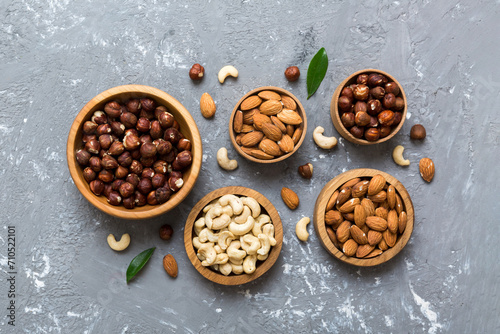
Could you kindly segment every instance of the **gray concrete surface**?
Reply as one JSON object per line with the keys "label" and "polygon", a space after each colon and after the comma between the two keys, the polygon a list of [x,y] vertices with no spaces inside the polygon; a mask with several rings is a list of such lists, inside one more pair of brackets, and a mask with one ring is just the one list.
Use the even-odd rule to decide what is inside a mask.
{"label": "gray concrete surface", "polygon": [[[1,1],[0,12],[0,157],[0,209],[2,213],[0,233],[0,333],[260,333],[269,332],[314,333],[500,333],[499,304],[498,224],[500,215],[497,177],[500,134],[498,115],[500,83],[498,33],[499,1],[318,1],[242,1],[233,3],[188,1]],[[123,221],[99,212],[80,195],[68,173],[65,155],[66,138],[73,119],[86,102],[107,88],[130,83],[151,85],[174,95],[192,114],[201,130],[204,147],[204,160],[197,186],[179,207],[162,217],[140,222]],[[384,170],[401,180],[411,194],[416,211],[415,231],[405,250],[385,265],[374,268],[357,268],[342,264],[322,249],[311,225],[309,242],[298,242],[293,227],[301,216],[312,216],[314,203],[323,185],[340,173],[360,166]],[[186,256],[182,238],[184,222],[192,206],[208,192],[227,185],[246,185],[264,194],[276,205],[284,224],[284,245],[280,258],[270,272],[253,283],[228,288],[211,283],[196,272]],[[337,135],[329,116],[330,99],[336,86],[350,73],[370,66],[390,72],[404,85],[409,102],[408,119],[398,136],[376,147],[359,147],[343,140],[331,152],[318,149],[312,141],[312,129],[323,124],[328,135]],[[248,90],[264,85],[281,86],[299,97],[307,111],[309,130],[304,144],[293,157],[270,168],[237,158],[226,131],[229,114],[237,100]],[[330,69],[314,97],[306,101],[306,72],[311,57],[323,45],[328,52]],[[133,282],[125,284],[126,266],[137,253],[152,246],[158,247],[150,262]],[[8,226],[15,226],[15,298],[8,297]],[[125,253],[114,253],[106,244],[107,234],[131,233],[133,243]],[[214,120],[205,120],[199,112],[199,98],[205,90],[213,96],[219,109]],[[239,161],[239,168],[231,173],[219,169],[214,155],[222,145]],[[296,189],[302,201],[296,212],[286,208],[278,195],[282,184]],[[418,160],[427,155],[436,163],[436,177],[430,185],[423,182],[418,173]],[[179,278],[172,280],[165,274],[160,259],[171,252],[179,263]],[[238,67],[240,77],[220,85],[215,74],[226,63]],[[412,165],[405,169],[392,162],[391,150],[401,143]],[[206,79],[194,85],[186,74],[195,61],[206,66]],[[424,123],[429,137],[422,143],[411,142],[408,135],[411,125]],[[298,65],[303,74],[297,83],[288,83],[282,74],[288,65]],[[315,167],[313,180],[301,180],[295,169],[309,160]],[[156,234],[163,223],[174,225],[174,239],[163,243]],[[14,298],[16,310],[15,328],[8,324],[9,303]]]}

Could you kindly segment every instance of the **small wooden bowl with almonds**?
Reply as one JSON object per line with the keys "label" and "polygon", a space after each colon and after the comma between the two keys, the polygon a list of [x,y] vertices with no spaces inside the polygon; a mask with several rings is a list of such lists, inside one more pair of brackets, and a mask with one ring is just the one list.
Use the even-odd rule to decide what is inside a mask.
{"label": "small wooden bowl with almonds", "polygon": [[314,211],[314,227],[322,245],[330,254],[342,261],[357,266],[374,266],[386,262],[398,254],[405,246],[409,240],[413,230],[414,218],[414,208],[409,195],[404,186],[394,177],[384,172],[373,169],[355,169],[339,175],[326,184],[318,196]]}
{"label": "small wooden bowl with almonds", "polygon": [[306,114],[300,101],[292,94],[286,90],[272,86],[264,86],[253,90],[244,95],[238,102],[232,112],[229,123],[229,131],[231,140],[238,153],[249,160],[260,163],[272,163],[284,160],[298,150],[305,137],[307,126]]}

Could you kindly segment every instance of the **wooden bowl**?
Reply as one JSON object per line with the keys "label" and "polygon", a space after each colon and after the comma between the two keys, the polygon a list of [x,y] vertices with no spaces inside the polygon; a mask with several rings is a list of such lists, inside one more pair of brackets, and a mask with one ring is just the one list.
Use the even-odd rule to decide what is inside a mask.
{"label": "wooden bowl", "polygon": [[[330,112],[333,123],[336,129],[342,137],[353,143],[361,145],[370,145],[384,142],[395,136],[397,132],[401,129],[406,118],[407,112],[407,99],[403,88],[399,82],[391,75],[383,71],[375,69],[363,69],[365,70],[358,71],[352,74],[343,81],[337,88],[334,93],[331,101]],[[355,83],[358,75],[365,73],[378,73],[383,75],[398,85],[400,90],[398,97],[402,97],[404,101],[404,107],[402,110],[402,118],[400,123],[395,127],[394,127],[389,135],[376,141],[370,141],[363,139],[359,139],[353,136],[345,127],[342,123],[338,107],[338,100],[343,88]]]}
{"label": "wooden bowl", "polygon": [[[87,103],[78,114],[71,127],[67,142],[67,158],[69,170],[75,184],[84,197],[98,209],[113,216],[128,219],[140,219],[151,218],[162,214],[172,209],[185,199],[192,189],[199,175],[202,157],[202,145],[200,135],[194,119],[183,105],[170,95],[156,88],[140,85],[125,85],[112,88],[101,93]],[[183,174],[184,185],[178,192],[174,193],[166,203],[154,206],[148,205],[127,209],[122,206],[113,206],[109,204],[104,196],[97,196],[92,193],[82,174],[82,169],[75,159],[75,152],[82,147],[82,126],[85,121],[89,120],[95,111],[102,110],[107,102],[114,100],[124,102],[133,97],[148,97],[154,100],[160,105],[166,106],[180,125],[180,131],[192,142],[192,165]]]}
{"label": "wooden bowl", "polygon": [[[251,161],[259,163],[273,163],[281,161],[289,157],[296,152],[303,142],[306,134],[307,126],[307,120],[305,111],[302,105],[298,99],[292,94],[286,90],[278,87],[270,86],[263,86],[250,91],[241,98],[236,105],[233,110],[230,118],[229,125],[229,132],[231,141],[234,147],[240,155]],[[236,134],[233,128],[234,118],[236,113],[239,109],[242,102],[248,97],[252,95],[258,94],[259,92],[269,90],[274,91],[282,95],[286,95],[292,98],[295,102],[297,106],[297,111],[301,117],[303,121],[300,127],[302,130],[302,134],[299,140],[291,152],[275,158],[267,160],[263,159],[259,159],[255,157],[244,152],[240,146],[236,142]]]}
{"label": "wooden bowl", "polygon": [[[394,177],[384,172],[378,170],[361,168],[348,171],[337,176],[327,183],[318,196],[314,210],[314,218],[313,218],[315,230],[322,245],[329,253],[343,262],[358,266],[374,266],[386,262],[398,254],[405,246],[410,238],[413,230],[414,220],[414,210],[412,202],[408,193],[404,186]],[[349,180],[359,177],[371,177],[379,173],[384,176],[388,184],[393,185],[403,201],[407,217],[407,224],[405,229],[402,234],[398,234],[398,238],[395,245],[382,253],[382,254],[372,258],[366,259],[346,256],[341,250],[337,249],[329,237],[326,231],[325,220],[325,213],[327,204],[333,193]]]}
{"label": "wooden bowl", "polygon": [[[206,278],[213,282],[224,285],[238,285],[250,282],[261,276],[273,266],[280,254],[283,241],[283,229],[281,220],[277,211],[271,202],[265,197],[257,191],[245,187],[235,186],[230,186],[217,189],[204,196],[192,209],[187,219],[184,231],[184,241],[187,254],[194,267]],[[249,196],[255,198],[260,204],[262,209],[269,215],[274,226],[275,232],[276,245],[271,248],[268,258],[265,261],[258,263],[255,272],[251,274],[230,275],[226,276],[202,265],[196,254],[193,244],[193,235],[194,223],[200,216],[204,207],[213,200],[227,194]]]}

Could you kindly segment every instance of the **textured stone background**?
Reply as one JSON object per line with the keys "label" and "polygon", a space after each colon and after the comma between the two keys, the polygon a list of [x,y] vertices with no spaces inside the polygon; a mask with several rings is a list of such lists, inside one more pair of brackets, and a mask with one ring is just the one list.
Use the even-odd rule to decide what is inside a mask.
{"label": "textured stone background", "polygon": [[[2,219],[0,234],[0,333],[198,333],[225,332],[252,333],[272,332],[496,333],[500,332],[499,307],[498,223],[500,214],[496,176],[500,141],[498,42],[500,5],[498,1],[366,1],[356,4],[346,1],[242,1],[228,5],[221,2],[177,1],[1,1],[0,9],[0,157],[0,208]],[[141,222],[118,220],[95,209],[77,191],[67,169],[65,154],[66,137],[73,119],[88,100],[108,88],[129,83],[152,85],[176,97],[192,114],[201,130],[205,155],[200,176],[194,189],[181,206],[161,217]],[[416,223],[412,238],[402,253],[385,265],[370,269],[347,266],[329,256],[319,243],[311,223],[309,241],[301,244],[294,235],[294,225],[303,215],[312,217],[314,202],[322,187],[340,172],[359,167],[377,168],[393,175],[404,183],[416,206]],[[255,282],[243,286],[225,287],[211,283],[196,272],[185,254],[182,235],[184,223],[192,206],[209,191],[228,185],[246,185],[264,194],[276,205],[284,224],[284,248],[273,269]],[[237,156],[226,133],[229,114],[237,100],[250,89],[264,85],[284,87],[300,98],[306,110],[310,129],[303,145],[293,157],[270,168],[249,162],[238,156],[239,168],[229,174],[218,167],[215,156],[218,147],[227,146],[232,157]],[[334,89],[350,72],[371,67],[388,71],[404,85],[409,103],[408,119],[399,134],[387,143],[363,148],[342,140],[331,152],[318,149],[312,141],[312,129],[323,124],[327,135],[338,135],[330,121],[329,106]],[[17,226],[17,327],[7,325],[7,225]],[[307,101],[305,81],[309,60],[323,45],[329,54],[329,70],[316,95]],[[127,265],[137,253],[152,246],[158,247],[147,267],[128,285],[124,282]],[[107,234],[131,233],[133,243],[125,253],[114,253],[106,244]],[[214,120],[205,120],[199,113],[199,98],[205,90],[213,96],[219,109]],[[437,172],[432,184],[423,183],[418,172],[418,160],[426,155],[435,161]],[[278,194],[283,184],[297,190],[302,202],[295,212],[286,208]],[[172,280],[165,274],[160,259],[171,252],[179,263],[179,278]],[[216,74],[227,63],[239,68],[240,77],[219,85]],[[409,141],[409,128],[418,122],[426,125],[428,136],[422,144]],[[400,143],[412,164],[405,169],[392,162],[391,150]],[[206,67],[206,79],[194,85],[186,73],[195,61]],[[298,65],[303,74],[297,83],[287,83],[282,72],[290,65]],[[313,162],[315,175],[311,181],[301,179],[295,169],[307,161]],[[175,226],[175,237],[164,243],[156,234],[164,222]]]}

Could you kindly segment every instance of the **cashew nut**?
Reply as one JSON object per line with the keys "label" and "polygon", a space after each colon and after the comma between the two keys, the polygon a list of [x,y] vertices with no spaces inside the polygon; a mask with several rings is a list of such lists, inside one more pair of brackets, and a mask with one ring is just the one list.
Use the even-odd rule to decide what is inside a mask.
{"label": "cashew nut", "polygon": [[113,234],[109,234],[107,238],[108,246],[109,244],[110,248],[116,251],[122,251],[126,249],[129,246],[130,242],[130,234],[126,233],[122,235],[121,239],[117,242]]}
{"label": "cashew nut", "polygon": [[231,273],[232,269],[232,265],[231,264],[226,262],[227,263],[221,264],[220,264],[218,269],[220,273],[226,276],[227,276]]}
{"label": "cashew nut", "polygon": [[243,210],[243,204],[240,198],[234,195],[226,195],[222,196],[219,200],[219,204],[220,202],[221,206],[225,206],[229,204],[232,208],[235,215],[240,215]]}
{"label": "cashew nut", "polygon": [[199,235],[199,234],[205,226],[205,221],[204,217],[200,217],[194,224],[194,231],[197,236]]}
{"label": "cashew nut", "polygon": [[223,213],[228,215],[228,216],[232,217],[234,214],[232,207],[229,205],[225,205],[227,206],[222,207],[222,211]]}
{"label": "cashew nut", "polygon": [[301,218],[299,221],[296,225],[296,229],[295,229],[298,239],[302,241],[307,241],[309,236],[309,233],[308,233],[306,228],[307,226],[310,222],[310,218],[306,217]]}
{"label": "cashew nut", "polygon": [[258,237],[258,239],[260,242],[261,247],[257,250],[257,254],[260,255],[264,256],[268,254],[270,250],[271,244],[270,246],[270,241],[267,235],[265,234],[259,234]]}
{"label": "cashew nut", "polygon": [[219,253],[221,254],[217,254],[215,261],[213,264],[224,264],[228,262],[229,258],[227,254],[225,253]]}
{"label": "cashew nut", "polygon": [[240,250],[241,244],[239,240],[236,240],[231,242],[227,249],[227,253],[231,262],[235,263],[239,263],[240,260],[241,262],[246,255],[247,255],[245,251],[241,249]]}
{"label": "cashew nut", "polygon": [[198,237],[200,242],[204,243],[208,241],[214,243],[218,241],[218,233],[213,233],[212,229],[204,228],[200,233]]}
{"label": "cashew nut", "polygon": [[250,218],[251,214],[251,211],[248,206],[244,206],[243,208],[243,212],[238,216],[232,218],[232,221],[236,222],[238,224],[242,224],[246,222],[249,216]]}
{"label": "cashew nut", "polygon": [[229,263],[236,265],[242,265],[243,263],[243,258],[241,259],[231,258],[230,256],[229,261]]}
{"label": "cashew nut", "polygon": [[215,244],[214,247],[215,250],[218,255],[222,253],[223,251],[221,247],[217,244]]}
{"label": "cashew nut", "polygon": [[270,218],[269,216],[265,214],[261,214],[256,220],[256,221],[252,230],[253,235],[257,237],[258,235],[262,233],[262,226],[265,224],[270,223]]}
{"label": "cashew nut", "polygon": [[399,145],[394,148],[392,155],[395,162],[397,164],[401,166],[406,166],[410,165],[410,160],[406,159],[404,159],[403,155],[404,147],[401,145]]}
{"label": "cashew nut", "polygon": [[317,146],[324,149],[330,149],[336,146],[337,144],[337,139],[334,137],[325,137],[323,134],[325,130],[322,126],[317,126],[313,132],[313,138]]}
{"label": "cashew nut", "polygon": [[225,213],[220,216],[220,217],[213,219],[212,228],[214,230],[219,230],[228,226],[231,221],[231,217]]}
{"label": "cashew nut", "polygon": [[232,268],[232,272],[237,275],[242,274],[243,272],[243,268],[242,264],[237,265],[237,264],[230,263],[230,264]]}
{"label": "cashew nut", "polygon": [[243,264],[243,269],[246,274],[251,274],[256,271],[256,266],[257,256],[255,255],[249,255],[244,259]]}
{"label": "cashew nut", "polygon": [[194,237],[193,240],[193,246],[195,249],[199,249],[200,248],[202,244],[199,239],[199,237]]}
{"label": "cashew nut", "polygon": [[268,258],[269,254],[270,253],[267,253],[264,255],[257,254],[257,260],[261,261],[265,261]]}
{"label": "cashew nut", "polygon": [[231,242],[235,237],[231,232],[227,231],[222,231],[224,232],[219,233],[218,242],[219,247],[223,250],[226,250],[228,246],[229,246]]}
{"label": "cashew nut", "polygon": [[217,152],[217,161],[220,167],[224,169],[229,171],[234,170],[238,167],[238,164],[236,160],[230,160],[228,157],[228,152],[226,148],[222,146]]}
{"label": "cashew nut", "polygon": [[216,260],[217,254],[213,245],[214,244],[208,243],[204,243],[206,244],[202,244],[198,250],[197,254],[201,261],[202,257],[203,258],[202,263],[203,266],[209,266],[213,264],[214,264],[215,260]]}
{"label": "cashew nut", "polygon": [[250,234],[243,235],[245,236],[240,237],[241,248],[246,251],[247,254],[250,255],[256,254],[259,249],[261,248],[261,244],[260,243],[259,238],[256,237]]}
{"label": "cashew nut", "polygon": [[210,229],[216,230],[221,229],[227,227],[231,220],[230,216],[224,213],[223,214],[224,210],[221,206],[214,206],[206,213],[205,218],[205,222],[206,226]]}
{"label": "cashew nut", "polygon": [[276,244],[277,243],[275,238],[274,237],[274,225],[272,224],[267,224],[263,226],[263,234],[267,235],[268,239],[269,237],[270,244],[271,246],[275,246]]}
{"label": "cashew nut", "polygon": [[250,231],[251,231],[254,225],[255,221],[252,216],[249,216],[244,224],[238,224],[232,221],[229,225],[229,231],[235,235],[242,235],[246,234]]}
{"label": "cashew nut", "polygon": [[225,65],[227,66],[222,67],[218,74],[218,79],[221,84],[225,81],[226,77],[231,76],[237,78],[238,76],[238,71],[234,66],[230,65]]}
{"label": "cashew nut", "polygon": [[260,205],[256,199],[249,197],[245,197],[241,199],[242,203],[247,206],[251,209],[252,215],[253,218],[257,218],[260,214],[261,213],[261,209]]}

